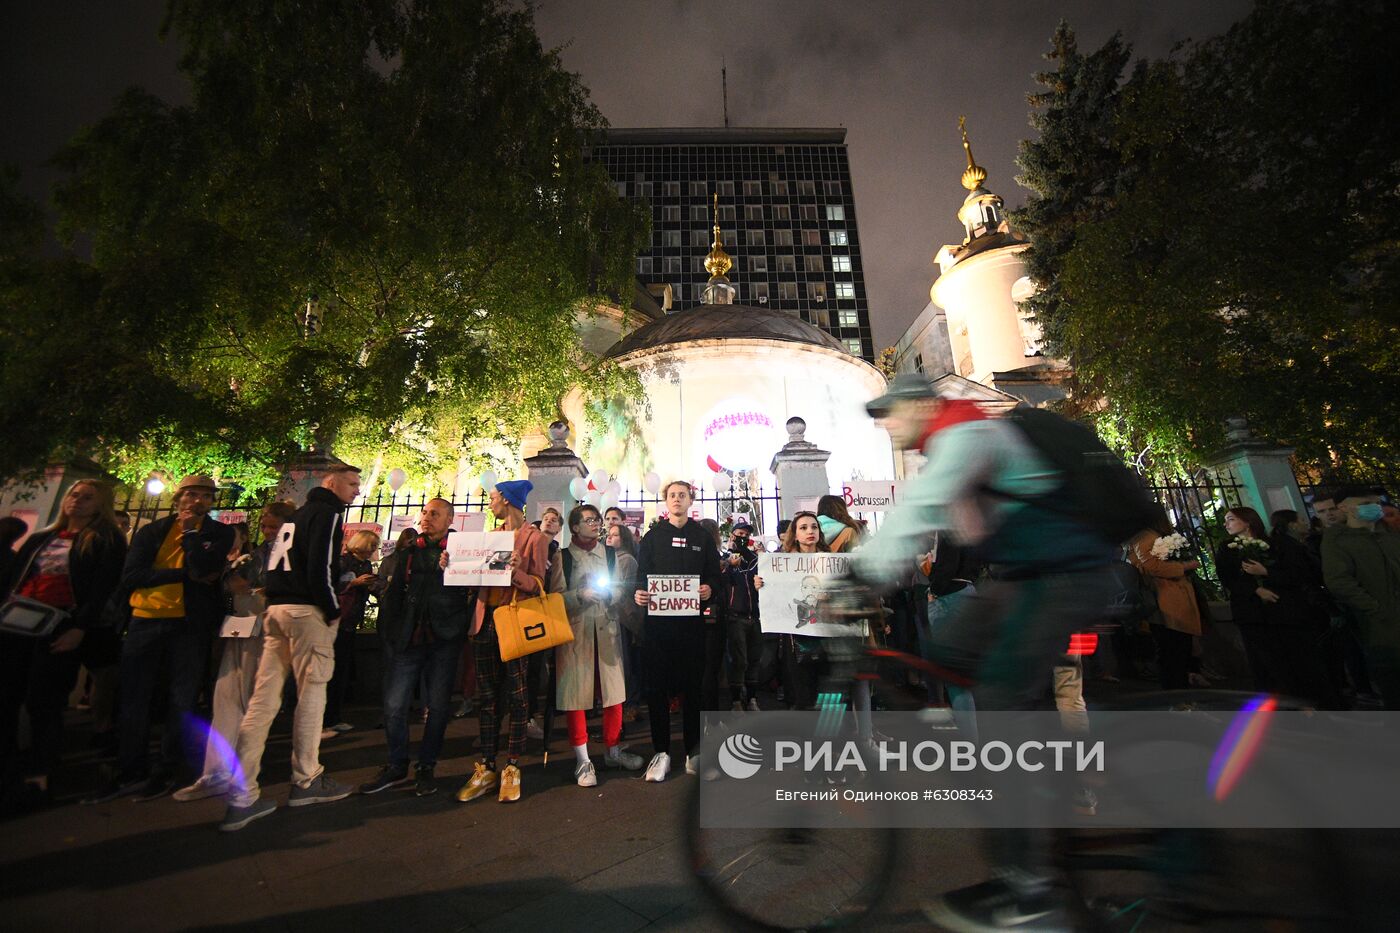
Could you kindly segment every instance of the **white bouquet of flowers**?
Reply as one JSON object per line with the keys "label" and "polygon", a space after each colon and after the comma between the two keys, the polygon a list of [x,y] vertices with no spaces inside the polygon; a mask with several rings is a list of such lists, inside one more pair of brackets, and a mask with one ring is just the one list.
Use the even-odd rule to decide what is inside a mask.
{"label": "white bouquet of flowers", "polygon": [[1240,552],[1241,559],[1247,561],[1251,560],[1263,563],[1267,561],[1270,556],[1268,542],[1258,538],[1236,536],[1227,546]]}
{"label": "white bouquet of flowers", "polygon": [[1173,534],[1157,538],[1151,548],[1152,557],[1162,560],[1180,561],[1190,559],[1190,544],[1187,538],[1178,532]]}

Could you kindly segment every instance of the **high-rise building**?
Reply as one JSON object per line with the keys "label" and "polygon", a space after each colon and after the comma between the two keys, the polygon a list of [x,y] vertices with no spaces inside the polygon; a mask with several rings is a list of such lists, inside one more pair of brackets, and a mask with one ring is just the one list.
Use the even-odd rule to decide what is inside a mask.
{"label": "high-rise building", "polygon": [[736,303],[787,311],[833,335],[853,354],[873,362],[874,352],[844,129],[752,128],[640,128],[611,130],[592,149],[592,158],[607,168],[621,196],[651,205],[653,225],[652,242],[637,258],[637,278],[664,304],[668,286],[672,311],[700,305],[709,275],[704,264],[711,245],[711,199],[717,193],[722,242],[736,259]]}

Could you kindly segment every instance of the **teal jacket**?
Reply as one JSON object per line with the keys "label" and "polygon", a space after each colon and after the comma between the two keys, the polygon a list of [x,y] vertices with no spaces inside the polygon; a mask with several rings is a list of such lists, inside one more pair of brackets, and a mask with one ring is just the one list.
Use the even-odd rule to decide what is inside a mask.
{"label": "teal jacket", "polygon": [[1060,485],[1059,473],[1032,446],[1014,424],[1003,420],[989,419],[958,423],[934,433],[925,446],[926,465],[906,485],[901,505],[888,515],[879,531],[852,555],[857,574],[865,580],[890,586],[906,575],[910,563],[929,548],[934,532],[946,531],[1001,573],[1022,574],[1063,572],[1107,565],[1114,557],[1114,547],[1073,517],[1039,504],[1016,501],[1050,495]]}

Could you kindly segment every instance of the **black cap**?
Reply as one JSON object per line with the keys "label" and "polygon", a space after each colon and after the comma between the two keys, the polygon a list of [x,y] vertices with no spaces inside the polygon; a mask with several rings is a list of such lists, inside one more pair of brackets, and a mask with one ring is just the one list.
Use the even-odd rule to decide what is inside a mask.
{"label": "black cap", "polygon": [[885,416],[897,401],[904,400],[933,399],[939,396],[927,378],[915,373],[904,373],[896,376],[889,385],[886,393],[866,404],[866,410],[873,419]]}

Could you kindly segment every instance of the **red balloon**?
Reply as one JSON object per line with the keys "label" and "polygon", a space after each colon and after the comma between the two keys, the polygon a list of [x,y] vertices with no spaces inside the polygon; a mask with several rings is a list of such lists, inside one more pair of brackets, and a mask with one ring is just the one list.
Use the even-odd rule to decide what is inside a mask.
{"label": "red balloon", "polygon": [[707,465],[713,472],[718,473],[725,469],[711,456],[707,456]]}

